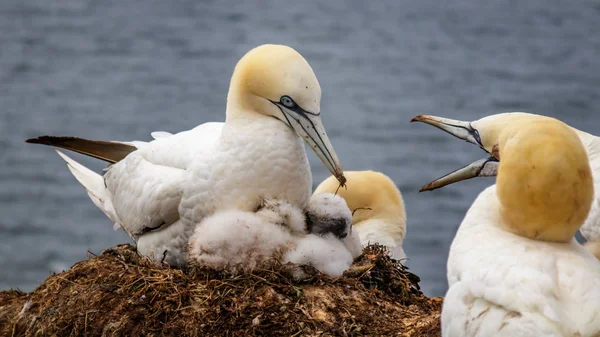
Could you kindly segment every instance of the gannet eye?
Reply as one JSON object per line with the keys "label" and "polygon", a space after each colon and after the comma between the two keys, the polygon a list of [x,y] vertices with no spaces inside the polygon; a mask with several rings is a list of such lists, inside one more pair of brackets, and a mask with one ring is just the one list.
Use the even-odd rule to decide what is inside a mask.
{"label": "gannet eye", "polygon": [[285,95],[280,98],[280,102],[286,107],[288,108],[292,108],[296,107],[296,104],[291,97]]}

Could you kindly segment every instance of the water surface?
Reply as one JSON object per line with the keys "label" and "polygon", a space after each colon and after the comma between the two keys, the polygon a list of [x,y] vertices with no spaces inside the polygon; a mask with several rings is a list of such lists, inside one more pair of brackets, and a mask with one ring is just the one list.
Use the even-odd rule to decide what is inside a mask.
{"label": "water surface", "polygon": [[[600,2],[592,1],[565,2],[556,0],[506,1],[500,2],[459,0],[447,3],[434,0],[373,2],[333,0],[323,1],[128,1],[58,0],[10,0],[0,2],[0,271],[0,289],[15,287],[31,291],[52,272],[63,270],[92,253],[128,240],[92,203],[52,149],[25,144],[22,140],[43,134],[68,135],[111,140],[147,139],[153,130],[181,131],[206,121],[222,121],[229,79],[236,61],[251,48],[264,43],[282,43],[294,47],[307,58],[319,78],[323,92],[322,114],[327,131],[346,170],[374,169],[388,174],[402,190],[408,211],[408,236],[405,243],[411,269],[419,275],[427,295],[442,295],[446,288],[445,267],[449,246],[460,221],[475,197],[492,179],[473,180],[429,193],[416,193],[422,184],[483,156],[482,151],[433,128],[408,122],[414,115],[426,113],[467,120],[505,111],[525,111],[555,116],[580,129],[600,135]],[[326,168],[311,154],[315,185],[327,176]],[[103,164],[76,156],[98,170]]]}

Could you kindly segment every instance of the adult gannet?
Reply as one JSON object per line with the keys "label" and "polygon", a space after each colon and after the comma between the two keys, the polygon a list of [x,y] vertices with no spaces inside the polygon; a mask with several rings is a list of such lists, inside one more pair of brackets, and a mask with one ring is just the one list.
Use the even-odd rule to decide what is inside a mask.
{"label": "adult gannet", "polygon": [[348,181],[347,188],[340,188],[333,176],[328,177],[317,187],[313,194],[313,198],[322,193],[337,193],[346,200],[348,206],[353,212],[352,218],[353,230],[357,232],[362,245],[366,246],[370,243],[378,243],[387,247],[392,257],[396,259],[404,259],[406,256],[402,246],[406,233],[406,218],[404,202],[401,194],[393,181],[383,173],[371,171],[345,171],[344,173]]}
{"label": "adult gannet", "polygon": [[156,139],[150,142],[101,142],[69,137],[40,137],[26,142],[62,147],[113,163],[103,177],[89,170],[62,154],[70,170],[85,188],[93,201],[113,221],[127,232],[136,241],[139,252],[156,260],[163,260],[172,265],[184,266],[187,259],[186,247],[194,226],[207,216],[221,210],[254,211],[263,199],[281,199],[301,208],[307,206],[311,193],[312,178],[302,138],[312,148],[330,171],[344,184],[345,180],[341,166],[323,126],[320,114],[321,88],[309,64],[300,54],[290,47],[278,45],[262,45],[248,52],[236,65],[231,81],[227,101],[225,123],[205,123],[191,130],[172,135],[163,132],[152,134]]}
{"label": "adult gannet", "polygon": [[[480,147],[492,155],[488,158],[477,161],[461,169],[435,180],[424,186],[421,190],[433,190],[462,180],[493,175],[497,165],[497,160],[492,153],[494,149],[483,143],[479,130],[484,127],[490,132],[497,133],[499,128],[503,125],[518,120],[525,120],[538,117],[539,115],[520,112],[504,113],[488,116],[476,121],[468,122],[454,120],[432,116],[418,116],[412,121],[420,121],[437,127],[457,137]],[[571,127],[577,133],[585,148],[592,171],[595,194],[590,212],[585,222],[580,228],[580,232],[588,242],[585,246],[600,260],[600,251],[595,247],[600,247],[600,138]],[[485,150],[487,146],[491,151]]]}
{"label": "adult gannet", "polygon": [[447,337],[462,336],[600,336],[600,263],[574,239],[574,235],[586,218],[591,207],[594,191],[592,174],[585,149],[576,132],[565,124],[553,118],[530,115],[514,114],[500,117],[483,119],[476,123],[458,124],[453,121],[431,116],[418,116],[414,120],[428,123],[476,144],[493,156],[484,161],[477,162],[442,179],[426,185],[424,189],[434,188],[467,175],[497,175],[496,185],[489,187],[479,195],[467,213],[452,243],[448,261],[448,288],[442,312],[442,335]]}

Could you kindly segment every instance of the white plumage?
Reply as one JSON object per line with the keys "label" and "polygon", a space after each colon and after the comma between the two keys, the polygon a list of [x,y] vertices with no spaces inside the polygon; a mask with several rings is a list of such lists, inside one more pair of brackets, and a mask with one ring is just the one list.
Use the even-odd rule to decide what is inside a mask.
{"label": "white plumage", "polygon": [[187,242],[196,225],[215,212],[228,210],[255,211],[264,199],[285,200],[303,210],[311,195],[312,179],[303,141],[309,144],[326,166],[343,184],[345,180],[339,161],[326,134],[320,118],[321,88],[310,66],[302,56],[288,46],[264,45],[250,51],[239,61],[233,74],[227,100],[226,123],[206,123],[188,131],[172,134],[162,131],[151,133],[155,140],[151,142],[105,142],[66,137],[40,137],[29,142],[61,147],[112,162],[103,178],[62,154],[72,172],[87,191],[94,203],[119,227],[123,228],[137,243],[138,251],[147,256],[177,266],[185,266],[187,259]]}
{"label": "white plumage", "polygon": [[344,199],[331,193],[325,193],[312,196],[306,209],[308,226],[309,231],[316,234],[324,234],[328,232],[332,232],[338,237],[344,238],[351,231],[352,215]]}
{"label": "white plumage", "polygon": [[582,336],[597,336],[600,332],[600,263],[573,239],[570,243],[553,243],[529,239],[503,230],[496,225],[502,222],[495,184],[481,193],[470,208],[453,241],[448,261],[448,276],[449,290],[445,297],[442,318],[443,337],[493,336]]}
{"label": "white plumage", "polygon": [[331,233],[323,235],[309,234],[299,239],[295,242],[296,246],[285,254],[284,261],[293,263],[299,265],[310,265],[325,274],[336,277],[341,276],[345,270],[349,268],[353,261],[353,257],[346,247],[343,242]]}
{"label": "white plumage", "polygon": [[225,270],[234,273],[242,272],[246,273],[258,268],[269,268],[275,260],[281,261],[281,256],[294,246],[294,239],[288,228],[268,221],[258,213],[231,210],[219,212],[204,219],[196,228],[194,234],[190,237],[189,246],[190,264],[203,265],[216,269]]}
{"label": "white plumage", "polygon": [[[268,268],[276,261],[301,265],[310,265],[325,274],[336,277],[340,276],[352,264],[353,258],[361,254],[360,243],[355,235],[350,234],[344,238],[338,238],[331,232],[323,232],[323,234],[305,233],[306,226],[302,210],[285,201],[275,200],[265,200],[260,210],[254,213],[234,210],[218,212],[204,219],[196,228],[194,233],[190,238],[188,247],[191,264],[202,265],[235,273],[242,272],[250,272],[257,268]],[[325,211],[324,206],[318,209]],[[322,217],[323,222],[328,219]]]}
{"label": "white plumage", "polygon": [[496,185],[488,188],[479,195],[467,213],[453,241],[448,258],[448,289],[442,311],[442,336],[447,337],[530,336],[592,337],[600,335],[600,262],[575,240],[574,234],[590,216],[589,212],[595,202],[593,165],[589,147],[582,134],[556,119],[524,113],[507,113],[487,117],[473,122],[464,122],[433,116],[419,116],[413,119],[433,125],[457,137],[477,145],[492,156],[451,173],[424,186],[423,190],[438,188],[458,181],[484,175],[497,175]]}
{"label": "white plumage", "polygon": [[584,238],[591,243],[585,247],[590,247],[591,250],[598,259],[600,259],[600,255],[598,250],[594,250],[594,247],[600,246],[600,138],[584,132],[574,129],[581,140],[586,150],[589,159],[590,165],[594,179],[594,188],[595,194],[590,211],[586,220],[580,229],[580,231]]}
{"label": "white plumage", "polygon": [[[322,193],[318,194],[314,194],[311,198],[308,206],[305,211],[307,215],[309,231],[313,234],[321,235],[325,238],[329,237],[329,232],[342,242],[353,258],[359,256],[362,252],[362,248],[359,233],[352,227],[352,214],[344,198],[339,195],[331,193]],[[316,242],[315,240],[309,239],[310,240]]]}
{"label": "white plumage", "polygon": [[344,205],[334,206],[328,206],[334,209],[338,208],[343,211],[352,209],[352,213],[344,213],[345,217],[351,216],[352,226],[352,231],[358,238],[363,247],[375,243],[386,246],[391,257],[398,260],[407,258],[402,246],[406,233],[406,216],[404,203],[401,193],[390,178],[381,172],[367,171],[346,171],[345,175],[348,180],[348,187],[339,189],[339,184],[333,176],[327,177],[316,189],[311,200],[318,200],[319,195],[327,196],[333,193],[338,193],[336,197],[345,200]]}

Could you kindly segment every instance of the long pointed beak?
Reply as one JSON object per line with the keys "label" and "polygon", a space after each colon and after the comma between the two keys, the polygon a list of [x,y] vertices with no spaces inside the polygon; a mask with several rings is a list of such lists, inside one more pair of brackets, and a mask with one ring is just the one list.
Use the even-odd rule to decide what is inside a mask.
{"label": "long pointed beak", "polygon": [[420,192],[434,190],[459,181],[466,180],[477,177],[488,177],[497,175],[499,162],[493,157],[489,157],[489,158],[476,161],[462,168],[430,182],[423,186],[419,191]]}
{"label": "long pointed beak", "polygon": [[[421,188],[419,192],[434,190],[453,183],[477,177],[488,177],[497,175],[499,162],[494,156],[490,156],[489,158],[478,160],[460,169],[439,178],[428,183]],[[485,151],[489,153],[483,146],[479,132],[468,122],[427,115],[420,115],[413,118],[410,122],[422,122],[431,125],[448,133],[460,139],[476,145]]]}
{"label": "long pointed beak", "polygon": [[299,108],[293,110],[280,106],[282,112],[290,125],[296,132],[313,150],[327,168],[336,178],[342,186],[345,186],[346,180],[340,162],[328,137],[319,114],[314,114],[303,110]]}
{"label": "long pointed beak", "polygon": [[478,132],[472,127],[470,122],[468,122],[428,115],[420,115],[413,118],[410,122],[422,122],[431,125],[444,131],[460,139],[476,145],[485,150],[485,149],[481,143],[481,139]]}

